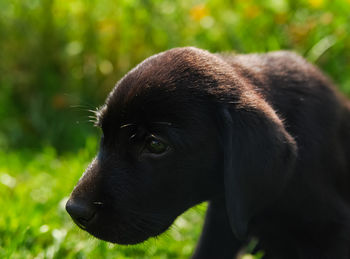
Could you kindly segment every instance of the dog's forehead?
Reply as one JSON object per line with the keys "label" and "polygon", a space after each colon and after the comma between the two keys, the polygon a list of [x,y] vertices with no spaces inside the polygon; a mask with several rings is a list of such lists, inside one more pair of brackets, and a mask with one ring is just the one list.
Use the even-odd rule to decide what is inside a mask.
{"label": "dog's forehead", "polygon": [[[164,120],[172,116],[177,117],[181,116],[181,107],[188,107],[194,98],[193,89],[199,82],[199,80],[204,78],[208,72],[205,67],[205,62],[209,62],[212,57],[210,53],[191,47],[186,48],[177,48],[152,56],[141,63],[133,69],[119,81],[106,100],[106,104],[101,110],[100,114],[101,120],[106,117],[111,117],[120,124],[132,122],[140,118],[135,118],[135,115],[146,121],[151,118],[154,120]],[[204,87],[203,89],[196,89],[196,91],[205,91]]]}
{"label": "dog's forehead", "polygon": [[205,74],[209,73],[209,67],[204,64],[210,63],[213,56],[209,52],[190,47],[184,48],[176,48],[152,56],[148,58],[135,67],[120,80],[110,95],[120,94],[120,92],[127,93],[131,96],[137,95],[136,93],[151,87],[155,88],[162,87],[162,89],[167,89],[174,85],[178,81],[189,79],[194,74]]}

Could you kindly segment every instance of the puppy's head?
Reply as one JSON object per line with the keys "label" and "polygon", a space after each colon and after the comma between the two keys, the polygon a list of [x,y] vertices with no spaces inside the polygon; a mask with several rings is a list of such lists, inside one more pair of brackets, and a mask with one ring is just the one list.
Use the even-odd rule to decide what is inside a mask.
{"label": "puppy's head", "polygon": [[[193,48],[178,48],[154,56],[146,60],[128,73],[116,86],[108,97],[98,116],[98,124],[103,132],[99,152],[76,185],[67,204],[67,209],[73,219],[79,226],[100,239],[122,244],[138,243],[164,232],[172,223],[176,217],[195,204],[222,195],[228,195],[227,199],[240,209],[228,208],[228,212],[234,216],[236,224],[246,224],[259,206],[250,205],[246,208],[241,203],[252,202],[249,191],[243,190],[242,194],[237,194],[241,186],[232,191],[223,191],[231,188],[229,182],[237,180],[247,184],[246,178],[228,177],[235,169],[235,164],[230,157],[235,152],[224,146],[235,144],[235,139],[231,135],[234,131],[232,122],[238,120],[237,128],[244,127],[243,112],[248,112],[261,120],[270,135],[276,132],[276,138],[270,136],[277,152],[281,151],[283,143],[292,143],[278,118],[267,104],[257,102],[254,95],[236,75],[232,74],[232,68],[218,57],[207,52]],[[242,109],[243,113],[237,116],[230,116],[238,109]],[[247,228],[234,226],[234,230],[244,232]],[[250,117],[250,122],[259,124],[259,120]],[[284,156],[283,160],[289,160],[284,151],[279,156]],[[236,201],[231,199],[231,195],[240,195]],[[268,117],[268,123],[262,121],[264,116]],[[246,132],[248,138],[255,137]],[[243,172],[245,168],[236,168]],[[269,185],[270,190],[276,186]],[[258,181],[262,176],[253,181]],[[273,196],[275,192],[267,196]]]}
{"label": "puppy's head", "polygon": [[201,74],[201,69],[194,65],[198,63],[192,55],[197,54],[198,58],[207,53],[192,49],[177,49],[149,58],[127,74],[116,86],[109,96],[98,117],[98,123],[103,133],[99,153],[87,169],[75,188],[67,205],[67,209],[76,223],[81,227],[97,237],[108,241],[126,244],[141,242],[151,236],[155,236],[166,230],[172,223],[176,217],[190,207],[215,195],[223,184],[223,177],[220,173],[220,151],[217,145],[218,137],[215,133],[210,114],[213,108],[208,101],[208,97],[197,93],[201,84],[212,84],[213,88],[217,83]]}

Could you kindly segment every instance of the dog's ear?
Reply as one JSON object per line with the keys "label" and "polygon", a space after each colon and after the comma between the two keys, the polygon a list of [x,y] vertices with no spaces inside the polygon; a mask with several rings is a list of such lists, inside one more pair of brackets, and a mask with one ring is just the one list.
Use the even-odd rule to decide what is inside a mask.
{"label": "dog's ear", "polygon": [[265,103],[260,107],[255,106],[251,108],[247,109],[243,107],[239,108],[235,108],[221,107],[219,112],[222,142],[224,153],[224,168],[225,194],[227,211],[231,226],[233,231],[238,238],[243,239],[247,237],[249,221],[260,211],[274,201],[285,185],[290,175],[296,155],[296,145],[294,140],[287,132],[284,127],[282,122],[269,105]]}

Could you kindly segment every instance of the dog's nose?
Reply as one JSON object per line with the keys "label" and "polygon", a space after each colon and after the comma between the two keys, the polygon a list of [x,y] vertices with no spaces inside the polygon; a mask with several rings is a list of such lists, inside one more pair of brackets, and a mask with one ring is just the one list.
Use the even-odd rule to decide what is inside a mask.
{"label": "dog's nose", "polygon": [[87,227],[91,219],[92,219],[96,212],[96,207],[92,203],[90,204],[87,202],[80,200],[69,199],[67,203],[66,204],[66,209],[76,224],[80,227],[84,229]]}

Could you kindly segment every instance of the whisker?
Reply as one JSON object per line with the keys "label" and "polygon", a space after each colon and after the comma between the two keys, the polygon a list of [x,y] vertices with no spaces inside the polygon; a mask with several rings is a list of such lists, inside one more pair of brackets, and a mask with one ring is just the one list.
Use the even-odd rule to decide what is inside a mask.
{"label": "whisker", "polygon": [[96,115],[99,114],[99,109],[100,108],[96,107],[96,110],[87,109],[86,111],[88,111]]}
{"label": "whisker", "polygon": [[91,122],[94,126],[98,126],[98,122],[101,111],[101,109],[97,107],[94,108],[88,105],[81,105],[77,104],[79,105],[70,105],[70,108],[75,109],[76,109],[80,112],[84,112],[89,114],[87,115],[80,115],[80,117],[87,118],[90,120],[78,120],[77,123],[87,123],[91,124]]}
{"label": "whisker", "polygon": [[91,106],[78,104],[74,104],[76,105],[71,105],[68,107],[73,108],[78,108],[86,110],[91,109]]}

